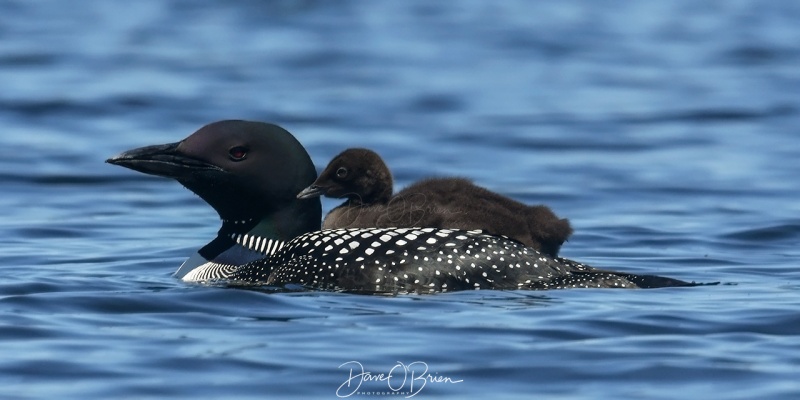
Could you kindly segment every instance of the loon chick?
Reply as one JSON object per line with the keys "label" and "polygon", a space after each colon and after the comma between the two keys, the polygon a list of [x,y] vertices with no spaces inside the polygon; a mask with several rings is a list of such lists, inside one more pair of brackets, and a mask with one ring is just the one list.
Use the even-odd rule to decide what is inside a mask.
{"label": "loon chick", "polygon": [[369,149],[350,148],[335,156],[313,184],[298,194],[301,199],[322,195],[335,198],[347,198],[346,202],[329,212],[323,223],[324,229],[383,227],[427,227],[472,230],[481,230],[490,234],[507,236],[552,257],[556,257],[562,245],[573,232],[568,219],[559,219],[548,207],[541,205],[529,206],[476,185],[469,180],[461,178],[429,178],[416,183],[392,196],[392,176],[387,166],[377,153]]}
{"label": "loon chick", "polygon": [[386,228],[319,230],[321,211],[319,198],[298,200],[295,194],[315,181],[316,175],[309,155],[290,133],[276,125],[243,121],[221,121],[207,125],[180,142],[132,149],[106,161],[147,174],[173,178],[198,195],[216,210],[223,221],[217,237],[181,266],[175,275],[185,281],[200,282],[222,280],[231,284],[284,286],[296,283],[312,289],[328,289],[367,293],[434,292],[470,289],[546,289],[572,287],[606,287],[645,288],[695,285],[680,280],[647,275],[636,275],[596,269],[567,259],[549,257],[510,239],[469,231],[427,228]]}

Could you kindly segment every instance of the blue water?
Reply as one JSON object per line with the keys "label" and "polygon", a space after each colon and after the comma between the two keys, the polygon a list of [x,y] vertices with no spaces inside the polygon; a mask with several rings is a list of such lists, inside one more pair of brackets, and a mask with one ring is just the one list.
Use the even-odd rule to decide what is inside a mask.
{"label": "blue water", "polygon": [[[0,1],[0,238],[0,399],[217,398],[335,398],[355,392],[357,379],[345,384],[356,361],[375,378],[394,372],[391,381],[365,381],[353,398],[650,399],[694,398],[789,399],[800,398],[800,160],[800,3],[789,1],[558,1],[219,1],[148,0],[133,2]],[[104,159],[132,147],[176,141],[209,122],[231,118],[271,121],[286,127],[306,146],[319,168],[345,147],[369,147],[382,153],[401,187],[423,177],[460,175],[529,204],[544,203],[571,220],[576,232],[561,254],[598,267],[705,282],[722,281],[720,286],[647,290],[583,289],[541,292],[478,291],[425,296],[376,297],[333,293],[270,293],[189,285],[169,277],[179,264],[217,232],[214,211],[177,183],[104,164]],[[424,363],[439,382],[401,379],[404,365],[418,379]]]}

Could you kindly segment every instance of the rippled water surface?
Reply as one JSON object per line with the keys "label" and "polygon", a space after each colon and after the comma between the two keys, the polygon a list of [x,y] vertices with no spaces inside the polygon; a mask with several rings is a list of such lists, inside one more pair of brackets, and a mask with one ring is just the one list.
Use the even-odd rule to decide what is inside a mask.
{"label": "rippled water surface", "polygon": [[[132,2],[0,2],[0,235],[0,399],[105,398],[372,398],[413,396],[417,398],[650,398],[800,398],[800,250],[800,139],[800,4],[792,1],[552,2],[504,1],[163,1]],[[478,291],[425,296],[376,297],[333,293],[270,293],[187,285],[169,277],[182,261],[214,235],[219,224],[212,210],[180,185],[102,163],[108,157],[128,148],[179,140],[208,122],[233,118],[276,122],[297,135],[321,169],[342,148],[357,146],[378,150],[392,169],[399,187],[426,176],[459,175],[527,203],[544,203],[571,220],[576,232],[561,255],[600,267],[722,284],[717,286],[628,291],[607,289],[536,292]],[[375,378],[392,373],[390,381],[347,381],[361,366]],[[418,380],[426,365],[432,380]]]}

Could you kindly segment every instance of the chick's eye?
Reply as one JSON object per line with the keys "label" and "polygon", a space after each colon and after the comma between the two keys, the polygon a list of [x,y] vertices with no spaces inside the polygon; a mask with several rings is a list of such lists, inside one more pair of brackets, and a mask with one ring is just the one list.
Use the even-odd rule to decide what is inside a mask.
{"label": "chick's eye", "polygon": [[240,161],[246,158],[248,150],[245,147],[241,146],[234,146],[236,147],[232,147],[229,151],[229,156],[231,160],[236,161]]}
{"label": "chick's eye", "polygon": [[346,177],[348,172],[346,168],[342,167],[341,167],[337,169],[336,173],[337,177],[342,178]]}

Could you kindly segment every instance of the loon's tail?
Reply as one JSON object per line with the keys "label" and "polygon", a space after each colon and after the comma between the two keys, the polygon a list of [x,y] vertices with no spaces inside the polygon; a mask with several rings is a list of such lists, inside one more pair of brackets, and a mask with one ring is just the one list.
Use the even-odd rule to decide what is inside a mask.
{"label": "loon's tail", "polygon": [[676,287],[684,287],[707,286],[717,285],[721,282],[702,283],[688,282],[671,278],[652,275],[637,275],[633,274],[615,273],[618,275],[630,281],[638,286],[638,287],[648,289],[653,288]]}

